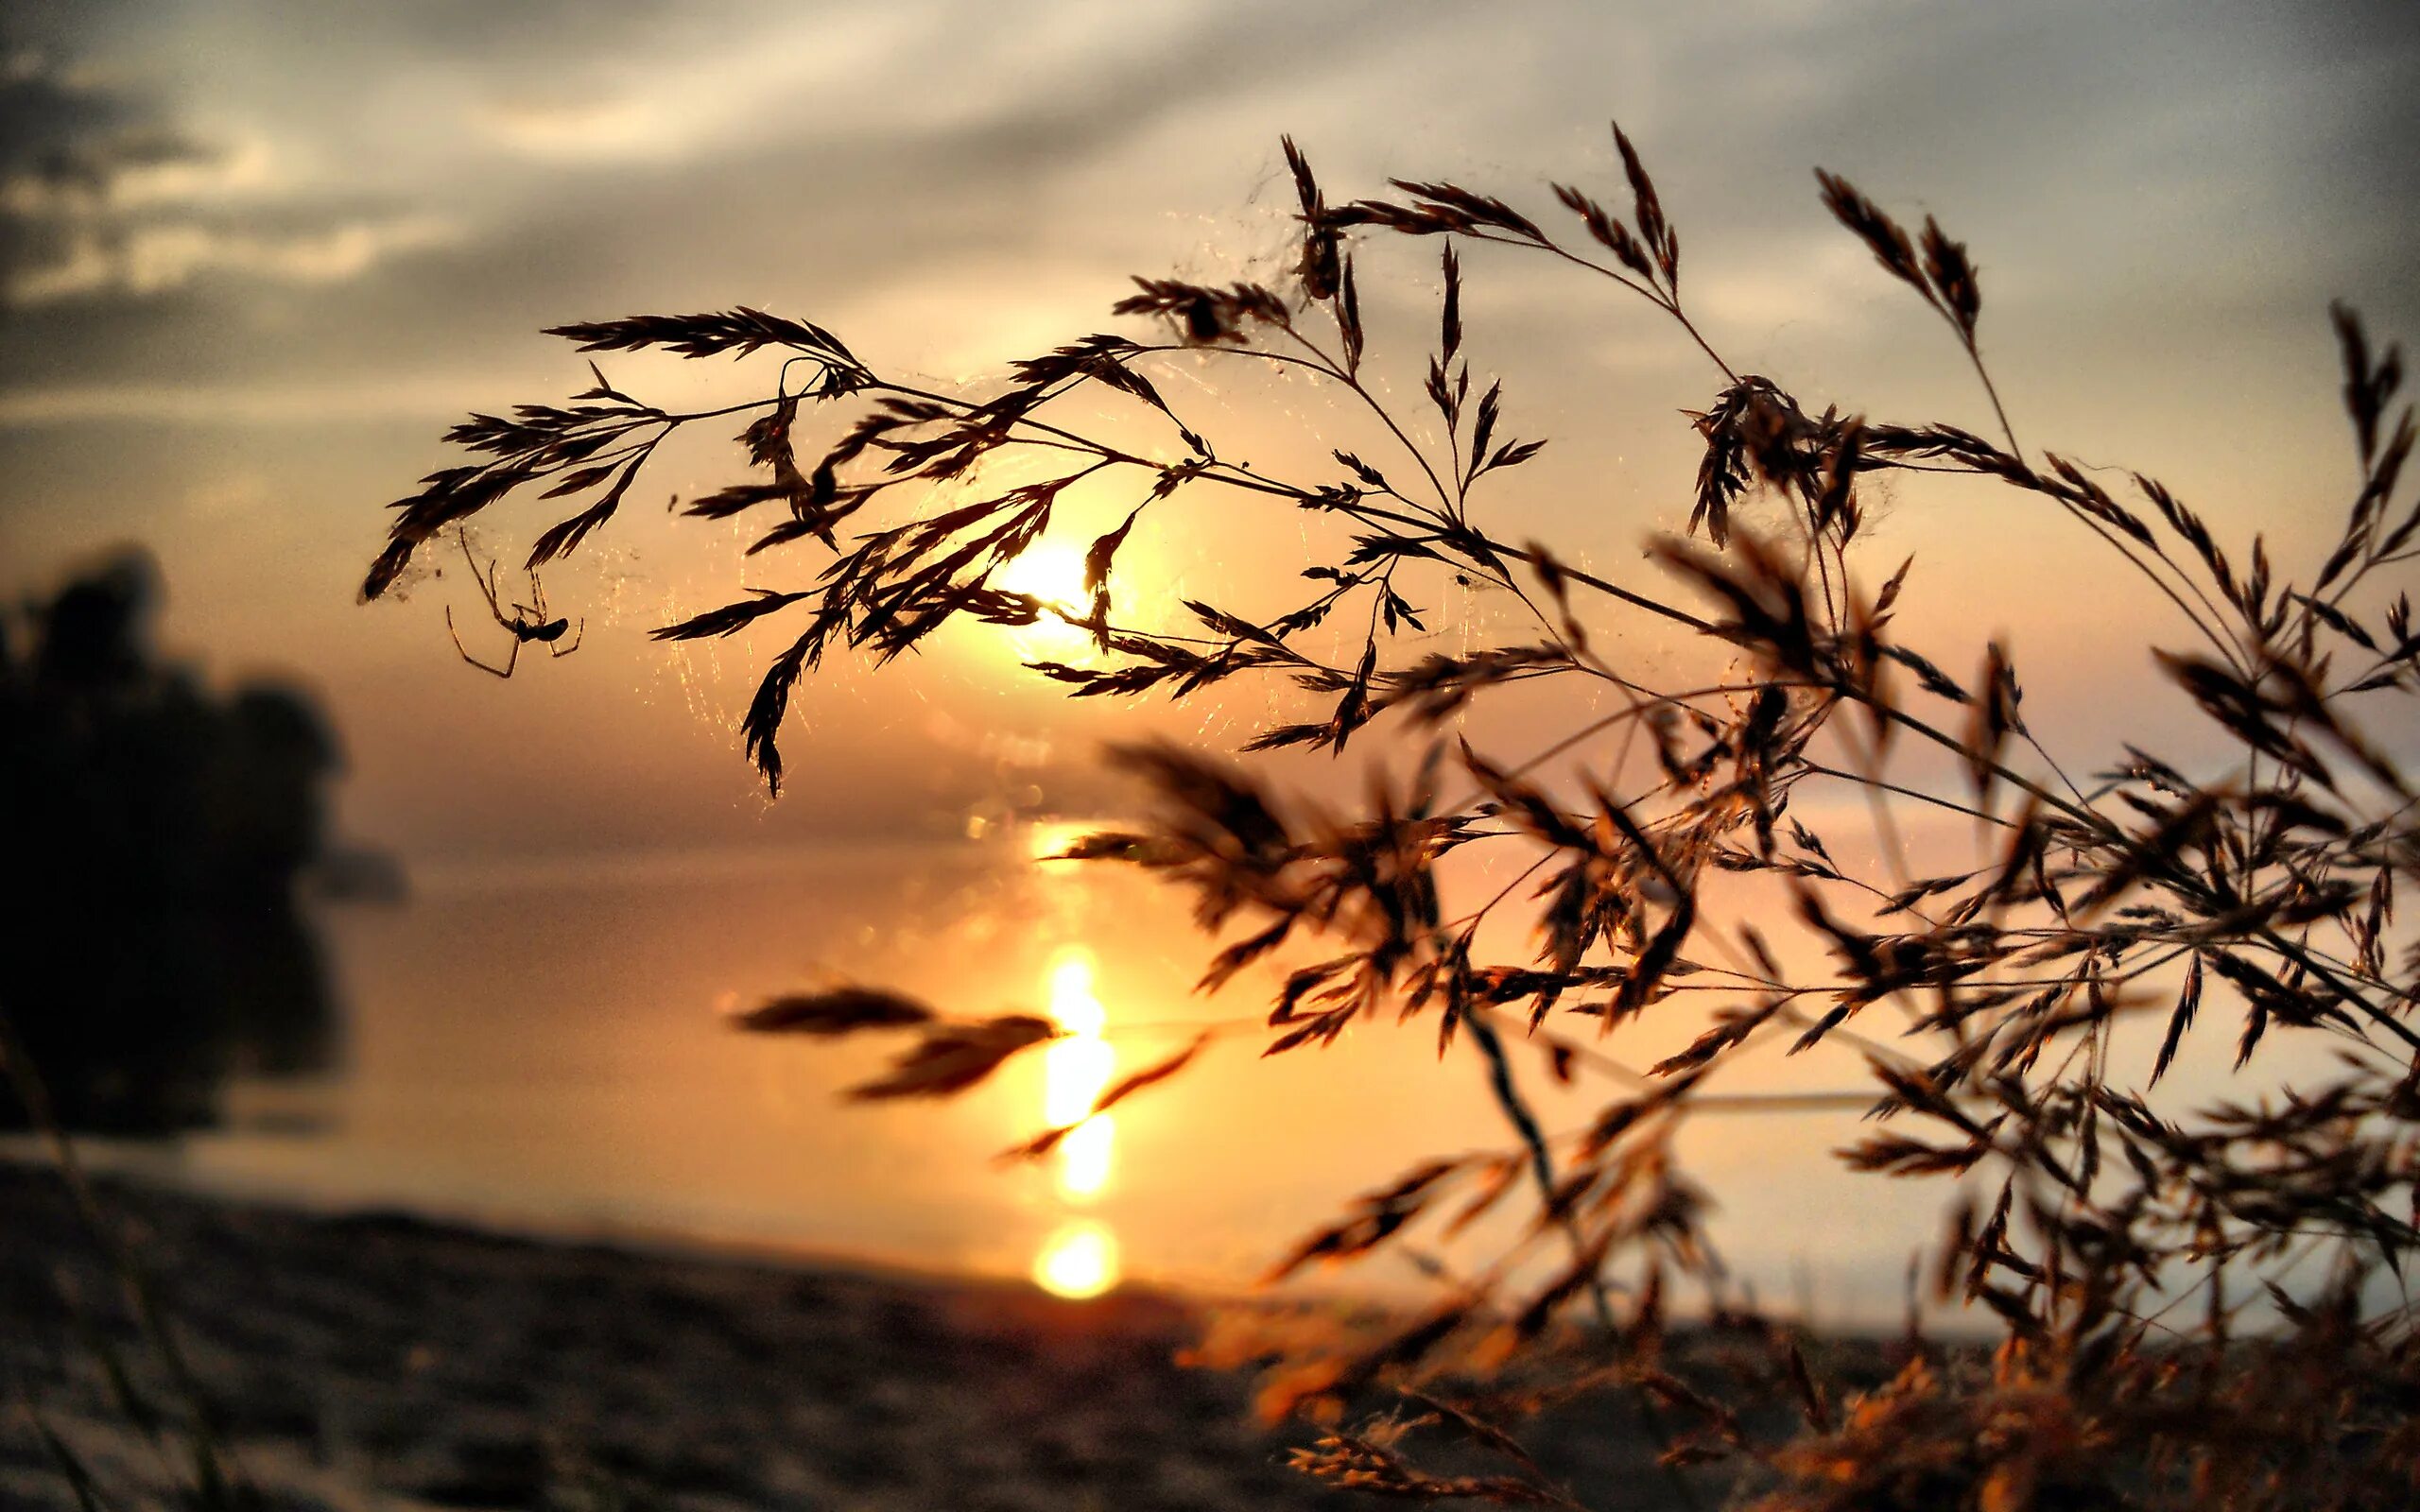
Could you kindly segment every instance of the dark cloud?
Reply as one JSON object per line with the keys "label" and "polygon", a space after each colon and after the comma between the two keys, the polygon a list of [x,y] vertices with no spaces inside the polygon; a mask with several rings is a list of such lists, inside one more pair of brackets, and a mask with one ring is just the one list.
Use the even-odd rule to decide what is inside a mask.
{"label": "dark cloud", "polygon": [[[683,11],[675,28],[655,6],[607,7],[577,26],[484,21],[458,31],[444,18],[405,7],[358,32],[245,37],[268,54],[327,43],[377,73],[355,93],[380,97],[420,69],[447,79],[447,155],[409,178],[307,187],[95,212],[111,235],[67,247],[57,225],[43,228],[51,262],[16,268],[20,281],[49,280],[0,332],[0,356],[19,387],[97,383],[138,370],[147,380],[189,383],[362,372],[389,361],[477,361],[483,349],[527,348],[530,329],[593,301],[766,300],[765,280],[811,284],[821,300],[856,297],[980,249],[1062,253],[1089,228],[1045,222],[1026,207],[1106,150],[1240,89],[1305,87],[1327,56],[1319,25],[1296,27],[1302,46],[1271,52],[1242,11],[1197,14],[1166,29],[1165,44],[1115,60],[1049,54],[1007,61],[1019,28],[1011,19],[927,9],[901,40],[934,44],[930,56],[888,61],[943,98],[985,75],[995,53],[1010,87],[957,109],[874,113],[887,89],[858,79],[847,108],[775,92],[768,114],[692,151],[534,159],[482,132],[494,103],[543,73],[553,110],[576,137],[584,108],[610,109],[616,90],[645,91],[654,70],[612,81],[599,74],[644,35],[663,44],[666,70],[683,48],[703,57],[682,71],[711,83],[723,55],[751,38],[739,7]],[[277,111],[302,113],[293,135],[344,129],[310,101],[325,80],[279,91]],[[134,108],[111,95],[112,120]],[[243,31],[244,7],[220,21]],[[776,12],[747,8],[755,26]]]}
{"label": "dark cloud", "polygon": [[172,94],[79,57],[71,13],[37,7],[11,14],[0,50],[0,313],[53,306],[152,301],[205,278],[310,284],[342,282],[399,248],[435,240],[435,227],[385,207],[364,207],[347,194],[308,199],[261,192],[256,157],[187,126]]}
{"label": "dark cloud", "polygon": [[112,210],[115,198],[129,174],[206,166],[216,154],[127,94],[70,77],[58,55],[25,32],[21,22],[0,45],[0,301],[20,301],[25,289],[75,266],[79,257],[108,258],[121,252],[126,227]]}

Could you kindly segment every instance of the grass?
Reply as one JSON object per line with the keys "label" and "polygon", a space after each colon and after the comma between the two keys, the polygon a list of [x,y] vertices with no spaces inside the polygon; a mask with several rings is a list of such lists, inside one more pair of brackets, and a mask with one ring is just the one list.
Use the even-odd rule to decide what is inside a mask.
{"label": "grass", "polygon": [[[468,419],[447,438],[469,454],[400,503],[363,593],[374,598],[461,523],[517,493],[574,501],[527,553],[532,574],[605,526],[666,436],[744,415],[745,479],[687,502],[685,516],[763,524],[749,556],[790,576],[655,631],[665,641],[782,633],[743,724],[745,752],[777,789],[792,694],[836,651],[889,662],[954,620],[1016,627],[1055,614],[1090,634],[1093,658],[1033,663],[1074,696],[1196,698],[1229,684],[1274,682],[1293,708],[1226,758],[1150,743],[1115,752],[1153,797],[1148,823],[1080,841],[1071,855],[1149,868],[1191,895],[1215,949],[1205,988],[1308,950],[1273,995],[1266,1054],[1318,1054],[1374,1019],[1470,1055],[1509,1125],[1503,1148],[1416,1163],[1274,1267],[1346,1263],[1506,1204],[1530,1209],[1519,1239],[1405,1327],[1279,1350],[1262,1403],[1330,1427],[1297,1466],[1334,1484],[1398,1496],[1559,1506],[1616,1505],[1621,1486],[1561,1485],[1519,1447],[1520,1419],[1580,1393],[1620,1393],[1654,1436],[1675,1502],[1781,1508],[2403,1506],[2418,1493],[2420,1362],[2401,1285],[2420,1167],[2420,1034],[2409,1022],[2419,960],[2394,922],[2394,890],[2420,869],[2413,788],[2388,742],[2420,681],[2407,581],[2420,507],[2397,500],[2415,433],[2398,356],[2336,312],[2360,483],[2321,560],[2273,561],[2265,541],[2223,542],[2167,487],[2023,445],[1984,360],[1981,285],[1965,248],[1931,220],[1911,231],[1838,174],[1818,174],[1818,203],[1945,323],[1989,397],[1997,432],[1810,408],[1726,355],[1687,312],[1680,240],[1637,147],[1616,128],[1617,198],[1557,183],[1552,227],[1500,197],[1438,181],[1333,202],[1291,141],[1301,256],[1285,286],[1140,279],[1114,311],[1133,323],[1017,361],[993,388],[950,394],[902,381],[810,321],[746,308],[556,327],[583,351],[762,360],[771,382],[757,403],[689,413],[641,402],[604,376],[568,404]],[[1770,1053],[1829,1057],[1860,1091],[1870,1122],[1836,1151],[1852,1170],[1942,1188],[1921,1315],[1992,1331],[1990,1352],[1948,1350],[1912,1320],[1898,1373],[1880,1386],[1829,1377],[1787,1321],[1755,1314],[1728,1286],[1676,1136],[1729,1106],[1734,1069]],[[1520,470],[1537,455],[1465,343],[1462,253],[1480,247],[1555,261],[1666,323],[1710,364],[1688,536],[1649,543],[1661,576],[1626,584],[1582,570],[1518,527]],[[1864,564],[1865,495],[1881,477],[1945,472],[1997,484],[2016,505],[1993,529],[2079,531],[2174,612],[2183,640],[2153,649],[2228,760],[2171,763],[2139,741],[2061,760],[2028,728],[2018,670],[2003,647],[1918,648],[1893,622],[1911,568]],[[1195,601],[1163,623],[1113,601],[1112,568],[1170,511],[1201,497],[1305,517],[1309,558],[1270,572],[1296,598],[1273,616]],[[1201,353],[1302,373],[1369,414],[1387,447],[1295,478],[1240,466],[1152,375]],[[946,1096],[1050,1037],[1045,1020],[962,1021],[892,994],[855,990],[769,1003],[759,1031],[902,1036],[900,1058],[862,1097]],[[1127,487],[1132,510],[1086,553],[1088,604],[1055,606],[997,581],[1082,485]],[[1432,345],[1379,353],[1361,315],[1362,261],[1433,241],[1442,290]],[[1255,755],[1379,743],[1393,759],[1351,808],[1279,792]],[[1490,718],[1503,690],[1552,679],[1614,709],[1541,749],[1510,749]],[[2238,1071],[2312,1043],[2252,1097],[2183,1097],[2167,1074],[2186,1038],[2232,1032]],[[1440,566],[1512,607],[1512,631],[1446,651],[1412,585]],[[1965,816],[1983,838],[1973,865],[1909,875],[1895,816],[1911,804]],[[1830,793],[1867,800],[1880,863],[1861,870],[1789,811]],[[1546,1130],[1515,1074],[1514,1050],[1597,1091],[1583,1127]],[[1642,622],[1695,638],[1707,670],[1678,682],[1625,659],[1614,631]],[[1719,1370],[1685,1364],[1668,1338],[1683,1311],[1747,1342]],[[1413,1445],[1441,1435],[1494,1460],[1484,1473],[1426,1469]],[[1648,1017],[1696,1038],[1650,1065],[1621,1059]],[[1051,406],[1080,388],[1132,411],[1132,425],[1088,425]],[[1480,927],[1509,911],[1536,941],[1528,959],[1497,959]],[[1183,1055],[1112,1089],[1102,1106],[1182,1073]],[[1474,893],[1467,862],[1484,854],[1518,885]],[[2139,1022],[2158,1047],[2139,1068],[2114,1048]],[[1409,413],[1372,375],[1420,374]],[[984,483],[1011,456],[1043,470],[1010,488]]]}
{"label": "grass", "polygon": [[[109,1400],[142,1450],[153,1459],[171,1503],[184,1512],[254,1512],[264,1504],[235,1453],[211,1394],[203,1386],[182,1346],[159,1280],[141,1251],[105,1210],[55,1111],[48,1092],[6,1010],[0,1010],[0,1065],[28,1123],[42,1139],[82,1236],[122,1293],[140,1357],[122,1348],[115,1320],[102,1316],[78,1294],[63,1260],[53,1277],[58,1314],[106,1381]],[[105,1512],[122,1503],[54,1426],[32,1379],[12,1369],[9,1390],[83,1512]],[[164,1408],[154,1398],[156,1392],[173,1405]]]}

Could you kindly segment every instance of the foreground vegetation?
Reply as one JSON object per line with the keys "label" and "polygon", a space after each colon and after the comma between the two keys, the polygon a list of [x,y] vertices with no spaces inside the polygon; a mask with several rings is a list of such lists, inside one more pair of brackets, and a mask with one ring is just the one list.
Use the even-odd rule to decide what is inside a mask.
{"label": "foreground vegetation", "polygon": [[[1396,1495],[1592,1507],[1640,1496],[1771,1507],[2405,1506],[2420,1489],[2420,1363],[2399,1271],[2412,1246],[2420,1037],[2410,1022],[2418,959],[2393,926],[2394,888],[2420,868],[2411,782],[2375,729],[2407,728],[2420,652],[2404,593],[2420,507],[2395,499],[2415,434],[2399,362],[2337,312],[2360,483],[2331,551],[2307,564],[2216,537],[2188,505],[2148,475],[2116,489],[2057,453],[2022,446],[1981,358],[1981,288],[1965,249],[1931,221],[1910,231],[1839,176],[1818,174],[1821,201],[1963,350],[1999,421],[1996,432],[1809,409],[1778,382],[1737,369],[1687,314],[1680,238],[1636,150],[1616,130],[1626,211],[1566,184],[1553,224],[1457,184],[1395,181],[1388,197],[1332,201],[1291,143],[1301,255],[1285,286],[1142,279],[1115,309],[1150,335],[1095,335],[1022,361],[991,391],[944,393],[900,381],[811,322],[750,309],[561,326],[583,351],[779,359],[741,434],[751,477],[685,505],[690,518],[768,522],[750,554],[821,563],[655,632],[665,640],[783,633],[743,724],[746,752],[777,787],[792,693],[836,649],[888,662],[956,620],[1012,627],[1061,616],[1089,633],[1093,656],[1036,663],[1077,696],[1191,698],[1251,679],[1286,684],[1300,711],[1244,749],[1399,747],[1356,809],[1281,795],[1253,765],[1151,744],[1119,752],[1157,800],[1148,827],[1082,840],[1072,855],[1161,872],[1221,937],[1205,987],[1306,945],[1268,1016],[1268,1054],[1320,1054],[1357,1022],[1398,1022],[1476,1060],[1508,1121],[1505,1147],[1413,1164],[1275,1267],[1346,1262],[1526,1204],[1519,1238],[1422,1314],[1358,1338],[1235,1348],[1270,1365],[1263,1410],[1328,1425],[1299,1468],[1339,1485]],[[1750,1057],[1773,1050],[1833,1057],[1871,1087],[1870,1123],[1837,1152],[1856,1171],[1941,1185],[1922,1315],[1994,1332],[1989,1353],[1945,1352],[1912,1316],[1903,1369],[1878,1387],[1833,1378],[1786,1321],[1755,1314],[1727,1285],[1675,1141]],[[1474,374],[1461,315],[1461,254],[1478,245],[1555,260],[1665,321],[1714,369],[1687,539],[1652,542],[1660,577],[1616,583],[1529,539],[1514,486],[1543,443],[1514,437],[1501,384]],[[2073,529],[2119,558],[2177,627],[2155,663],[2209,722],[2190,759],[2123,742],[2063,764],[2028,729],[2017,671],[2001,646],[1917,648],[1893,632],[1910,565],[1863,561],[1867,490],[1907,472],[1956,473],[2008,490],[2007,530]],[[657,408],[593,372],[575,401],[467,420],[449,438],[472,455],[403,501],[363,591],[375,598],[471,518],[521,492],[575,501],[527,554],[532,573],[605,526],[667,436],[735,413]],[[1307,517],[1298,596],[1273,615],[1189,602],[1184,624],[1138,623],[1111,593],[1121,553],[1200,494]],[[1384,452],[1333,449],[1333,470],[1289,479],[1234,462],[1153,374],[1188,353],[1305,374],[1368,412]],[[856,989],[769,1000],[750,1019],[760,1031],[907,1038],[876,1098],[954,1093],[1054,1033],[1042,1018],[954,1019],[885,991]],[[1442,295],[1417,416],[1387,405],[1360,296],[1362,256],[1401,240],[1438,243]],[[1655,1444],[1665,1486],[1567,1484],[1520,1447],[1520,1418],[1586,1393],[1619,1393]],[[1089,479],[1131,486],[1132,510],[1086,552],[1087,604],[1052,605],[999,580]],[[1606,702],[1543,749],[1508,750],[1490,722],[1502,691],[1551,679]],[[1443,570],[1513,605],[1515,631],[1446,651],[1417,590]],[[1976,864],[1928,876],[1894,870],[1899,813],[1950,810],[1989,837]],[[1880,864],[1862,870],[1789,811],[1830,791],[1870,799]],[[1560,1136],[1540,1125],[1515,1071],[1533,1055],[1558,1078],[1604,1078],[1594,1119]],[[2188,1036],[2232,1034],[2242,1095],[2187,1099],[2163,1081]],[[1685,1308],[1759,1344],[1720,1370],[1683,1367],[1664,1341]],[[1707,670],[1675,681],[1608,649],[1636,624],[1694,637]],[[1651,1066],[1626,1065],[1625,1042],[1685,1017],[1696,1038]],[[1523,909],[1535,954],[1498,960],[1481,926]],[[1493,1464],[1435,1469],[1420,1446],[1459,1438]],[[1133,424],[1070,417],[1078,390],[1131,407]],[[1103,1108],[1183,1070],[1183,1056],[1111,1088]],[[1516,885],[1475,890],[1474,856]]]}

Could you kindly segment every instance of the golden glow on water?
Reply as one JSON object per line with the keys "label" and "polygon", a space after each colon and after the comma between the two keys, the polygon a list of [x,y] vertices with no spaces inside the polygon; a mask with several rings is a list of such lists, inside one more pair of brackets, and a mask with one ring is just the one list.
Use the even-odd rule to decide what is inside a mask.
{"label": "golden glow on water", "polygon": [[1062,1196],[1074,1200],[1088,1198],[1100,1193],[1108,1183],[1114,1162],[1115,1126],[1113,1115],[1103,1114],[1093,1116],[1072,1132],[1060,1145],[1057,1187]]}
{"label": "golden glow on water", "polygon": [[1080,947],[1071,947],[1060,953],[1049,970],[1049,1005],[1052,1017],[1068,1034],[1098,1039],[1106,1022],[1106,1011],[1093,991],[1095,963],[1091,953]]}
{"label": "golden glow on water", "polygon": [[[1114,1169],[1115,1131],[1112,1116],[1092,1111],[1115,1069],[1115,1052],[1102,1037],[1108,1016],[1094,988],[1096,959],[1081,947],[1069,947],[1055,957],[1047,973],[1049,1013],[1066,1036],[1046,1047],[1043,1118],[1052,1126],[1075,1125],[1055,1150],[1054,1189],[1061,1202],[1073,1208],[1089,1202],[1106,1191]],[[1119,1248],[1114,1232],[1096,1219],[1070,1219],[1051,1233],[1034,1261],[1032,1275],[1038,1286],[1070,1299],[1096,1297],[1115,1286],[1119,1274]]]}
{"label": "golden glow on water", "polygon": [[1079,841],[1095,833],[1117,828],[1112,823],[1080,820],[1045,819],[1032,822],[1028,833],[1028,850],[1032,860],[1039,863],[1058,860]]}
{"label": "golden glow on water", "polygon": [[1097,1196],[1107,1185],[1114,1163],[1115,1125],[1109,1115],[1094,1115],[1091,1110],[1115,1071],[1115,1053],[1101,1037],[1107,1014],[1094,991],[1094,960],[1089,952],[1073,947],[1062,953],[1049,971],[1049,1012],[1067,1036],[1046,1047],[1043,1118],[1050,1125],[1078,1125],[1056,1151],[1056,1184],[1061,1196],[1072,1201]]}
{"label": "golden glow on water", "polygon": [[1055,1296],[1080,1300],[1099,1296],[1115,1286],[1119,1278],[1119,1246],[1114,1233],[1103,1223],[1080,1218],[1063,1225],[1051,1235],[1035,1260],[1032,1273],[1035,1283]]}

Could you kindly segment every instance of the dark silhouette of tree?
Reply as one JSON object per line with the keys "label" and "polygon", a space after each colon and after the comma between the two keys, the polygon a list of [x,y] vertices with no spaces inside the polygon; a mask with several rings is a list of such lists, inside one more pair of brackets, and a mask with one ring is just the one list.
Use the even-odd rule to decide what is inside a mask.
{"label": "dark silhouette of tree", "polygon": [[299,691],[261,683],[214,695],[189,670],[162,662],[151,639],[162,583],[148,556],[124,549],[27,608],[26,644],[0,643],[0,822],[19,899],[0,915],[0,995],[67,1128],[156,1134],[212,1122],[217,1090],[230,1072],[292,1073],[319,1066],[330,1051],[333,1023],[318,948],[294,897],[298,875],[322,850],[326,784],[337,767],[337,743],[319,709]]}

